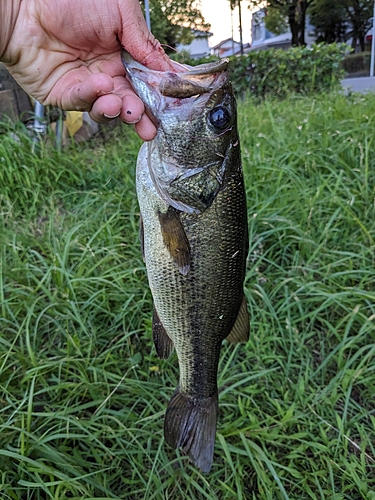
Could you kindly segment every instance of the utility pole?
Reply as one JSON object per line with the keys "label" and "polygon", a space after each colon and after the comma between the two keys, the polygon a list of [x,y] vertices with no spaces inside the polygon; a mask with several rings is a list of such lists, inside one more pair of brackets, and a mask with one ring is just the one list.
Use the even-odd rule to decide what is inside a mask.
{"label": "utility pole", "polygon": [[232,55],[235,55],[234,40],[234,35],[233,18],[233,11],[231,7],[231,27],[232,43]]}
{"label": "utility pole", "polygon": [[242,21],[241,4],[241,0],[238,0],[239,18],[239,23],[240,41],[240,54],[243,55],[244,55],[243,43],[242,30]]}
{"label": "utility pole", "polygon": [[148,27],[149,31],[151,31],[150,11],[149,8],[149,0],[145,0],[145,13],[146,23]]}
{"label": "utility pole", "polygon": [[375,48],[375,0],[374,0],[373,13],[373,18],[372,37],[371,55],[370,70],[370,77],[373,77],[374,75],[374,68]]}

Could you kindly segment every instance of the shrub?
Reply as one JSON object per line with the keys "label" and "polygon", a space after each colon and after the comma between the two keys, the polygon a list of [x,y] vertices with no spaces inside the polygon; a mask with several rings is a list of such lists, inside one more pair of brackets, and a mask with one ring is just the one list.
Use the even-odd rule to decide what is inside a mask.
{"label": "shrub", "polygon": [[173,53],[169,55],[171,59],[179,63],[188,65],[193,66],[195,66],[206,63],[218,61],[216,60],[220,59],[216,56],[209,56],[197,58],[193,58],[188,50],[183,49],[183,50]]}
{"label": "shrub", "polygon": [[268,95],[284,97],[292,93],[304,94],[332,90],[340,85],[340,79],[344,77],[343,63],[345,55],[349,50],[347,44],[316,44],[309,48],[305,47],[294,47],[286,51],[274,49],[259,51],[253,51],[243,56],[231,57],[232,80],[237,93],[242,95],[249,91],[254,97],[262,99]]}
{"label": "shrub", "polygon": [[[340,81],[345,76],[344,65],[344,60],[350,49],[346,44],[316,44],[309,48],[305,47],[294,47],[287,50],[273,49],[257,51],[253,51],[243,56],[230,56],[233,87],[238,96],[242,96],[249,92],[255,97],[262,99],[268,95],[283,97],[293,93],[306,94],[313,92],[329,91],[339,87]],[[217,60],[216,56],[197,59],[193,59],[186,50],[172,55],[173,59],[181,63],[193,66]]]}
{"label": "shrub", "polygon": [[348,54],[345,58],[343,62],[343,68],[347,74],[359,74],[363,75],[364,74],[369,75],[370,70],[370,66],[371,52],[363,52],[361,53]]}

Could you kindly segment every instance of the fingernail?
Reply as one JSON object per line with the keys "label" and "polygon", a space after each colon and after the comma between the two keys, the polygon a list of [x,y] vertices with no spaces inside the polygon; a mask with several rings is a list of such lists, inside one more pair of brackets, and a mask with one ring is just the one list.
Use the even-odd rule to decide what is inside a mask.
{"label": "fingernail", "polygon": [[121,111],[120,110],[117,114],[112,116],[104,113],[103,116],[108,119],[112,119],[117,118],[120,114]]}
{"label": "fingernail", "polygon": [[135,124],[139,122],[141,120],[142,116],[143,115],[139,116],[136,120],[130,121],[127,120],[126,123],[129,124]]}

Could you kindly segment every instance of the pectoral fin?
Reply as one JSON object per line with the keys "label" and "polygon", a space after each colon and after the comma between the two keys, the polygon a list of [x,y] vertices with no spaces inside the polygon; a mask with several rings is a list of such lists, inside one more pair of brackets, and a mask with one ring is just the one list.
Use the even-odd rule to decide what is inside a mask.
{"label": "pectoral fin", "polygon": [[143,260],[145,260],[144,243],[144,225],[142,216],[140,216],[139,232],[139,236],[141,249]]}
{"label": "pectoral fin", "polygon": [[230,333],[227,337],[226,340],[231,343],[234,344],[242,342],[242,343],[247,342],[249,338],[250,328],[249,316],[247,306],[247,301],[244,295],[243,298],[240,309],[233,327]]}
{"label": "pectoral fin", "polygon": [[182,275],[186,276],[189,270],[191,262],[190,245],[179,217],[179,211],[170,206],[166,213],[159,213],[159,220],[162,233],[163,241],[175,265],[179,270]]}
{"label": "pectoral fin", "polygon": [[155,306],[153,312],[152,327],[154,344],[157,352],[158,357],[161,359],[166,359],[170,356],[174,349],[174,345],[173,342],[168,335],[158,316]]}

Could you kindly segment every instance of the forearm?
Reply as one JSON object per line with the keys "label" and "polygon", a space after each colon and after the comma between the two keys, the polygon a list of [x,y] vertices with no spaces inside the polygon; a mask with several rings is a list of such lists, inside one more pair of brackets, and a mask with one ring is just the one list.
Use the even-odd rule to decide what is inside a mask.
{"label": "forearm", "polygon": [[10,39],[13,32],[19,11],[21,0],[0,0],[0,60],[4,59],[3,58]]}

